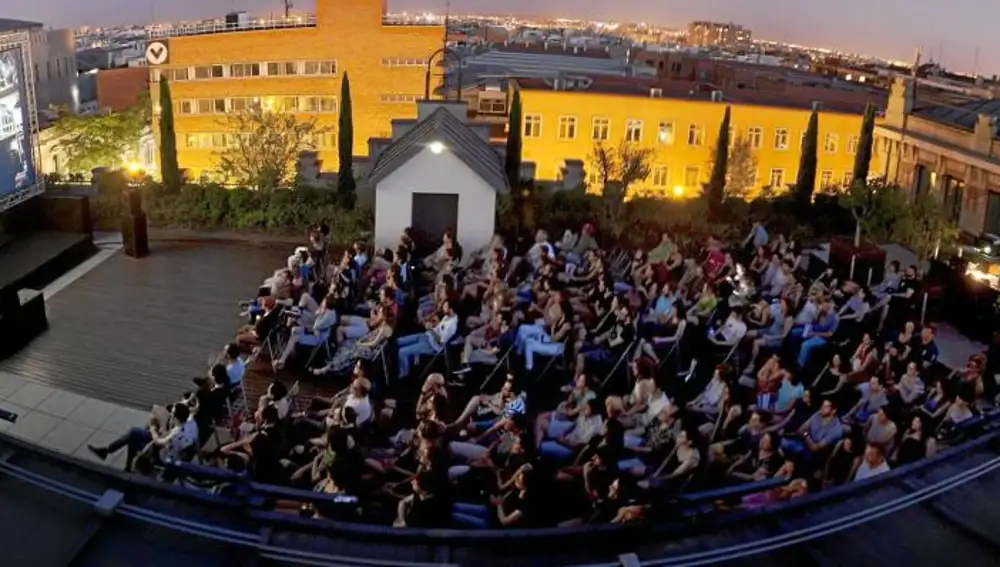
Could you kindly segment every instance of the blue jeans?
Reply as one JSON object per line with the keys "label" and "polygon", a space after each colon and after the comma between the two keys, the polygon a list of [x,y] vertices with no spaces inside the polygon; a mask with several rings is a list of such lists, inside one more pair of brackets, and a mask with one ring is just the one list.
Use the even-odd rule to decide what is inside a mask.
{"label": "blue jeans", "polygon": [[551,357],[561,356],[566,346],[562,343],[547,342],[542,339],[530,339],[524,344],[525,366],[528,371],[533,370],[535,355],[541,355]]}
{"label": "blue jeans", "polygon": [[484,529],[489,528],[490,520],[490,510],[488,506],[477,504],[459,503],[457,502],[452,505],[451,520],[461,528]]}
{"label": "blue jeans", "polygon": [[544,441],[540,447],[540,454],[542,457],[560,461],[565,461],[570,459],[577,453],[574,450],[559,444],[554,441]]}
{"label": "blue jeans", "polygon": [[126,448],[126,457],[125,470],[130,472],[135,456],[140,452],[152,441],[152,435],[147,428],[132,427],[126,434],[112,442],[107,447],[108,453],[115,453],[121,449]]}
{"label": "blue jeans", "polygon": [[533,339],[537,339],[545,335],[545,330],[544,323],[539,323],[527,323],[523,324],[518,328],[515,340],[515,345],[519,355],[523,355],[526,342]]}
{"label": "blue jeans", "polygon": [[421,356],[426,355],[433,355],[439,352],[431,343],[430,339],[426,333],[420,333],[420,334],[405,336],[398,339],[398,360],[399,378],[403,378],[409,375],[411,364]]}
{"label": "blue jeans", "polygon": [[816,349],[825,346],[827,343],[826,339],[821,337],[812,337],[805,340],[801,345],[798,357],[798,364],[800,368],[804,368],[808,362],[811,352]]}

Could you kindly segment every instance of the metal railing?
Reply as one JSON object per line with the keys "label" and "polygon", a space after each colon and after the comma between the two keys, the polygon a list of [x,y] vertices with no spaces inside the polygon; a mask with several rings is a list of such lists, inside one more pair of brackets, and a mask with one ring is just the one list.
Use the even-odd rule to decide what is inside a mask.
{"label": "metal railing", "polygon": [[316,26],[316,20],[315,16],[310,15],[301,17],[259,20],[252,20],[242,23],[220,21],[204,22],[198,24],[151,30],[148,35],[152,39],[196,35],[248,31],[258,31],[282,29],[307,28]]}
{"label": "metal railing", "polygon": [[[641,561],[634,553],[623,556],[621,560],[587,564],[577,567],[612,567],[626,564],[647,567],[692,567],[715,564],[753,556],[827,537],[904,510],[1000,470],[1000,457],[995,456],[968,469],[922,487],[915,488],[903,496],[849,513],[843,516],[766,538],[690,552],[677,556]],[[358,557],[347,557],[271,544],[255,530],[236,529],[189,519],[151,509],[140,504],[125,503],[123,495],[118,493],[118,505],[111,508],[110,513],[167,529],[250,550],[267,559],[305,565],[347,565],[377,567],[427,567],[432,563]],[[1000,432],[994,431],[975,440],[948,450],[927,459],[919,467],[908,466],[865,481],[819,493],[764,512],[769,516],[857,496],[871,490],[888,487],[900,482],[905,482],[920,470],[962,454],[990,449],[1000,437]],[[112,488],[101,494],[32,471],[0,456],[0,474],[96,508],[118,492]],[[62,456],[15,441],[10,443],[17,450],[34,452],[52,459],[67,459]],[[141,491],[150,486],[140,482],[126,481],[125,491]],[[447,530],[441,535],[461,538],[471,537],[459,531]],[[122,478],[102,471],[102,475],[121,484]],[[382,544],[393,545],[392,537],[386,531]],[[447,543],[437,538],[427,544],[438,546]],[[581,530],[566,529],[561,531],[580,534]],[[648,536],[655,537],[655,531]]]}

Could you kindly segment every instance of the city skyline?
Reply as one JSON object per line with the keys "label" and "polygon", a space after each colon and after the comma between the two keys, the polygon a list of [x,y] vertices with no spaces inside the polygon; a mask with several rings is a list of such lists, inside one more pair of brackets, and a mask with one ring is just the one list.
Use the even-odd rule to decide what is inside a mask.
{"label": "city skyline", "polygon": [[[915,47],[922,46],[925,60],[932,58],[955,70],[988,74],[1000,73],[1000,36],[993,34],[992,23],[1000,19],[1000,3],[983,0],[956,0],[946,8],[934,0],[842,0],[836,3],[819,0],[804,0],[789,6],[787,0],[758,0],[749,3],[732,0],[669,0],[655,3],[648,0],[620,0],[612,6],[593,0],[547,0],[542,3],[526,0],[507,0],[500,11],[497,0],[451,0],[451,10],[458,13],[514,14],[641,22],[680,28],[691,20],[731,21],[750,27],[756,37],[908,61],[913,59]],[[174,21],[217,17],[232,9],[243,10],[256,14],[281,13],[281,2],[277,0],[100,0],[82,3],[77,0],[49,0],[41,3],[21,5],[2,16],[39,21],[54,27],[75,27],[81,25],[115,25],[148,23],[155,17],[156,21]],[[390,11],[422,10],[443,11],[446,0],[390,0]],[[295,10],[312,11],[315,0],[296,0]]]}

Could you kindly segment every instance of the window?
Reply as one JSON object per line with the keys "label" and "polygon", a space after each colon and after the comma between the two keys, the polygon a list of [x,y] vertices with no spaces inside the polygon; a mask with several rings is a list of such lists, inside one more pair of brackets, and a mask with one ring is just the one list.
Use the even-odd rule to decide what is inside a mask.
{"label": "window", "polygon": [[577,118],[573,116],[560,116],[559,121],[558,138],[561,140],[573,140],[576,138],[577,122]]}
{"label": "window", "polygon": [[775,130],[774,141],[774,149],[783,150],[787,150],[789,145],[789,133],[788,129],[784,128],[779,128]]}
{"label": "window", "polygon": [[223,133],[215,133],[210,135],[210,145],[212,148],[223,149],[227,147],[228,139],[228,135]]}
{"label": "window", "polygon": [[660,144],[667,145],[673,145],[675,141],[674,123],[667,121],[659,121],[657,139]]}
{"label": "window", "polygon": [[609,139],[610,129],[610,123],[609,119],[600,117],[594,117],[592,124],[592,140],[599,141],[605,141]]}
{"label": "window", "polygon": [[189,115],[195,113],[195,101],[189,100],[182,100],[178,102],[177,111],[179,115]]}
{"label": "window", "polygon": [[197,102],[197,114],[212,114],[214,106],[213,105],[213,99],[198,99]]}
{"label": "window", "polygon": [[506,113],[506,99],[486,98],[480,97],[478,100],[478,111],[482,113],[493,114],[502,114]]}
{"label": "window", "polygon": [[336,62],[332,60],[322,60],[320,61],[306,61],[304,67],[304,75],[332,75],[336,74]]}
{"label": "window", "polygon": [[820,183],[819,185],[821,189],[828,189],[834,186],[833,178],[834,174],[832,170],[823,170],[820,174]]}
{"label": "window", "polygon": [[689,126],[687,142],[689,146],[701,146],[703,143],[703,132],[701,126],[693,124]]}
{"label": "window", "polygon": [[849,187],[852,185],[853,181],[853,171],[849,171],[844,173],[843,179],[843,183],[844,187]]}
{"label": "window", "polygon": [[761,149],[763,141],[763,128],[754,126],[748,129],[748,140],[749,144],[752,149]]}
{"label": "window", "polygon": [[653,169],[652,180],[652,185],[658,188],[667,187],[669,184],[669,170],[667,166],[657,166]]}
{"label": "window", "polygon": [[231,64],[229,74],[230,77],[253,77],[260,76],[260,63],[238,63],[236,64]]}
{"label": "window", "polygon": [[424,58],[391,57],[393,58],[381,58],[381,65],[387,67],[426,67],[428,60]]}
{"label": "window", "polygon": [[[855,135],[848,138],[847,150],[848,154],[853,155],[857,153],[860,141],[860,136]],[[873,152],[873,154],[877,152]]]}
{"label": "window", "polygon": [[176,68],[164,68],[159,70],[160,77],[166,77],[168,81],[185,81],[189,79],[189,71],[187,67],[180,67]]}
{"label": "window", "polygon": [[267,76],[293,76],[299,74],[299,69],[298,62],[269,62],[267,65]]}
{"label": "window", "polygon": [[524,120],[524,125],[523,134],[525,138],[540,138],[542,129],[542,117],[539,115],[525,115]]}
{"label": "window", "polygon": [[62,60],[60,59],[56,59],[56,71],[57,77],[61,77],[62,73]]}
{"label": "window", "polygon": [[302,98],[301,105],[301,109],[303,112],[314,113],[328,113],[335,112],[337,106],[335,97],[311,96]]}
{"label": "window", "polygon": [[185,134],[184,139],[184,146],[190,149],[196,149],[200,148],[199,139],[199,135],[195,134]]}
{"label": "window", "polygon": [[785,187],[785,173],[784,169],[776,168],[775,169],[771,169],[770,174],[769,186],[776,189],[780,189]]}
{"label": "window", "polygon": [[414,103],[422,97],[422,95],[395,93],[388,93],[381,95],[381,102],[389,104],[407,104]]}
{"label": "window", "polygon": [[235,112],[239,112],[245,110],[247,107],[247,99],[242,97],[239,97],[230,99],[231,110]]}
{"label": "window", "polygon": [[217,78],[223,78],[223,65],[211,65],[209,66],[198,66],[194,67],[194,78],[197,80],[201,80]]}
{"label": "window", "polygon": [[275,101],[275,109],[280,111],[289,112],[297,112],[299,109],[299,98],[295,96],[284,96],[280,97],[277,97]]}
{"label": "window", "polygon": [[335,147],[335,135],[331,132],[324,132],[320,133],[313,133],[309,141],[314,149],[331,149]]}
{"label": "window", "polygon": [[641,120],[629,119],[626,122],[625,141],[630,142],[639,143],[642,139],[643,124]]}
{"label": "window", "polygon": [[829,154],[836,153],[838,144],[838,138],[837,134],[832,133],[828,133],[824,136],[823,147],[823,151]]}
{"label": "window", "polygon": [[689,189],[698,188],[700,187],[700,168],[696,166],[689,166],[685,168],[684,177],[684,187]]}

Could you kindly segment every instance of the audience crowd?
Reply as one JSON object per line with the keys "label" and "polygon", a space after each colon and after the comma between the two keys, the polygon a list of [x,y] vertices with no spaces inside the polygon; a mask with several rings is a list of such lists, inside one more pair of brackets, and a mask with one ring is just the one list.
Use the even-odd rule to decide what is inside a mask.
{"label": "audience crowd", "polygon": [[[322,504],[276,501],[275,508],[312,517],[428,528],[538,527],[598,523],[629,523],[672,516],[677,494],[731,486],[761,486],[715,503],[719,509],[758,507],[872,477],[923,458],[967,436],[995,393],[995,382],[984,379],[986,356],[971,356],[965,367],[949,373],[939,362],[935,326],[921,324],[917,268],[890,263],[877,286],[838,279],[799,243],[773,236],[758,222],[743,243],[693,242],[664,233],[648,250],[610,251],[599,247],[593,225],[567,231],[557,243],[542,229],[529,244],[509,246],[499,234],[482,250],[466,250],[448,233],[439,248],[421,257],[409,232],[394,250],[371,251],[361,242],[339,257],[329,257],[326,227],[321,227],[242,306],[248,320],[206,375],[179,402],[153,409],[149,428],[131,430],[107,447],[90,447],[101,458],[126,449],[128,469],[157,474],[163,464],[188,461],[229,469],[257,481],[329,494]],[[287,376],[344,388],[331,398],[305,399]],[[243,381],[248,371],[275,376],[266,393],[248,406]]]}

